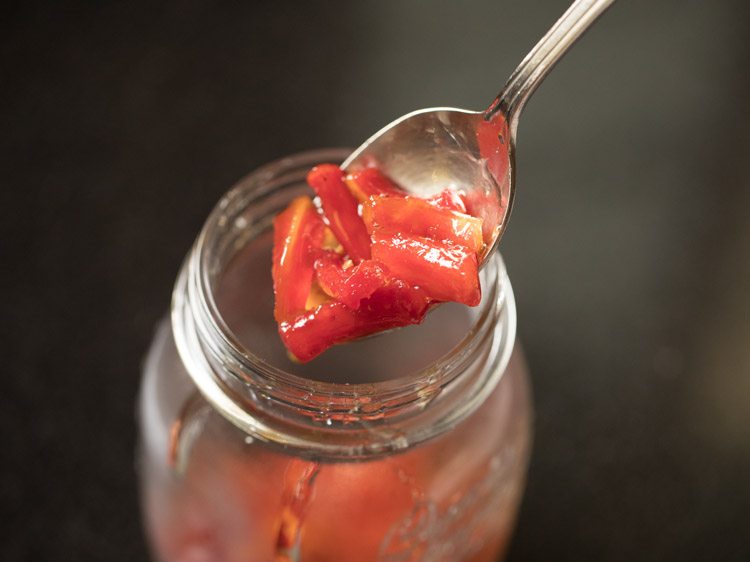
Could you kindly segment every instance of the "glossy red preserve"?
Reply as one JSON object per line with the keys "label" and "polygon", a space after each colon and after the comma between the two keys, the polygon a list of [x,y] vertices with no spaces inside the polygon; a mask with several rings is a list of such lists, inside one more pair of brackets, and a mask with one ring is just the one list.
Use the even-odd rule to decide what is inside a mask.
{"label": "glossy red preserve", "polygon": [[452,301],[472,306],[479,304],[481,295],[478,272],[479,255],[483,248],[482,220],[466,213],[466,205],[461,195],[447,189],[430,198],[424,199],[409,195],[374,167],[347,174],[336,165],[322,164],[310,170],[307,180],[317,196],[314,200],[306,196],[297,197],[274,220],[273,276],[275,299],[274,311],[281,337],[290,354],[299,362],[309,361],[333,345],[349,341],[378,332],[421,322],[430,307],[436,303]]}

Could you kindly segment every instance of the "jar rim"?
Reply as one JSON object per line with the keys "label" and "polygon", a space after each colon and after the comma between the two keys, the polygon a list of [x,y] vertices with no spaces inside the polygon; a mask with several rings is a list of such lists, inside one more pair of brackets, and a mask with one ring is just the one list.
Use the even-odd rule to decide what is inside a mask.
{"label": "jar rim", "polygon": [[[422,368],[388,380],[360,383],[346,383],[323,381],[303,377],[273,365],[244,346],[225,320],[216,301],[215,279],[211,274],[210,254],[213,240],[226,227],[228,209],[252,196],[259,197],[267,191],[273,180],[288,170],[302,166],[310,167],[321,162],[342,161],[350,151],[346,149],[322,149],[294,154],[269,163],[248,174],[222,197],[209,215],[184,265],[173,294],[172,321],[176,344],[189,373],[205,396],[237,424],[247,429],[242,407],[229,394],[227,386],[238,382],[278,401],[298,408],[314,410],[324,404],[330,412],[351,412],[352,405],[365,407],[372,401],[400,406],[414,405],[415,400],[427,403],[458,376],[472,357],[472,353],[497,324],[502,323],[504,346],[499,352],[499,374],[505,370],[515,341],[516,317],[512,290],[499,254],[488,260],[487,269],[494,268],[494,278],[477,316],[465,336],[448,351]],[[195,353],[197,348],[203,349],[202,354],[220,358],[221,369],[230,373],[222,385],[215,375],[216,365]]]}

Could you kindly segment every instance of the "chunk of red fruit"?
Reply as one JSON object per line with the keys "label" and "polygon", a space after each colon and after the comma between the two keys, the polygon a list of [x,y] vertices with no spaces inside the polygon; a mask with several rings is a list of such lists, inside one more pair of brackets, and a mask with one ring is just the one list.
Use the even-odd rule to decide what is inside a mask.
{"label": "chunk of red fruit", "polygon": [[366,201],[369,197],[379,195],[391,195],[396,196],[405,195],[405,192],[376,168],[366,168],[345,175],[345,181],[351,192],[358,201],[362,202]]}
{"label": "chunk of red fruit", "polygon": [[363,203],[362,211],[364,223],[371,235],[378,232],[400,233],[405,236],[414,236],[463,245],[471,251],[478,252],[483,248],[482,221],[469,215],[438,207],[427,201],[414,197],[398,197],[376,196]]}
{"label": "chunk of red fruit", "polygon": [[353,309],[359,309],[361,300],[369,297],[379,288],[385,285],[387,277],[383,266],[373,260],[365,260],[356,265],[339,255],[332,252],[324,252],[315,262],[316,279],[320,287],[327,295]]}
{"label": "chunk of red fruit", "polygon": [[370,241],[363,222],[358,213],[358,204],[344,182],[344,172],[337,166],[330,164],[324,164],[315,167],[308,173],[307,181],[320,198],[323,211],[333,233],[350,257],[357,263],[370,257]]}
{"label": "chunk of red fruit", "polygon": [[343,343],[385,330],[420,323],[426,314],[430,301],[424,291],[412,287],[400,280],[394,280],[377,290],[369,297],[361,301],[359,309],[355,310],[341,302],[335,301],[323,304],[293,321],[282,322],[278,328],[284,344],[297,360],[304,362],[309,361],[333,345]]}
{"label": "chunk of red fruit", "polygon": [[293,200],[289,206],[274,219],[274,239],[272,271],[275,297],[274,315],[277,322],[287,320],[305,311],[305,307],[310,291],[313,278],[315,253],[322,243],[325,226],[310,197],[302,196]]}
{"label": "chunk of red fruit", "polygon": [[373,234],[372,257],[384,264],[393,276],[406,281],[409,285],[421,288],[431,298],[438,301],[453,301],[472,306],[479,304],[481,295],[478,273],[478,264],[477,253],[465,246],[435,241],[426,237],[407,236],[397,233],[377,233]]}

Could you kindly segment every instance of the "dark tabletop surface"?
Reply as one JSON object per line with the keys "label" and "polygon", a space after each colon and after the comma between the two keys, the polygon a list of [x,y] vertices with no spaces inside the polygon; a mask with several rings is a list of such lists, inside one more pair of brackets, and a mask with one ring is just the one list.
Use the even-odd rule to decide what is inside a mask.
{"label": "dark tabletop surface", "polygon": [[[11,3],[0,23],[0,150],[3,271],[0,508],[3,512],[1,560],[146,560],[134,470],[134,407],[141,361],[158,319],[166,312],[177,267],[214,202],[238,178],[264,162],[307,148],[354,145],[395,117],[415,108],[440,105],[479,108],[489,102],[519,59],[567,5],[567,0],[398,1],[332,3],[238,2],[221,5],[195,0],[163,3]],[[520,333],[532,372],[536,412],[535,441],[527,488],[509,561],[584,560],[737,561],[750,559],[750,46],[747,35],[750,10],[743,1],[636,0],[618,3],[554,70],[529,105],[520,126],[517,206],[502,247],[518,299]]]}

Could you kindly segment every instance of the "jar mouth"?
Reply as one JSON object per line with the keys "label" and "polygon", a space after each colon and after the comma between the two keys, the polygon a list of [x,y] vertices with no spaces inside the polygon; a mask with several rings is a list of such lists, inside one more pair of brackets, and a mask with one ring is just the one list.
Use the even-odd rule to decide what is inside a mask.
{"label": "jar mouth", "polygon": [[[342,162],[350,151],[345,149],[324,149],[297,154],[269,163],[246,176],[222,197],[209,216],[184,264],[173,293],[172,320],[176,344],[187,370],[205,396],[216,405],[231,410],[228,416],[236,423],[247,414],[247,402],[270,402],[290,408],[312,417],[346,423],[363,419],[371,421],[413,409],[421,410],[476,361],[477,350],[498,334],[495,327],[500,326],[503,345],[497,358],[500,375],[504,371],[513,347],[516,319],[513,295],[501,258],[496,254],[482,270],[484,296],[478,313],[467,332],[453,348],[421,368],[394,378],[363,383],[331,382],[306,378],[274,365],[245,346],[222,315],[216,296],[218,286],[228,255],[269,227],[274,213],[252,224],[243,219],[242,212],[250,205],[270,205],[281,186],[296,182],[302,184],[309,168],[321,162]],[[238,424],[247,429],[246,421]]]}

